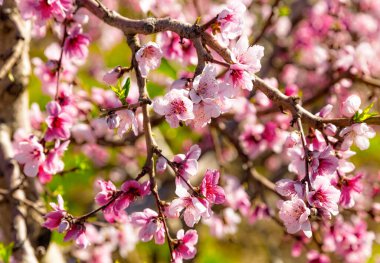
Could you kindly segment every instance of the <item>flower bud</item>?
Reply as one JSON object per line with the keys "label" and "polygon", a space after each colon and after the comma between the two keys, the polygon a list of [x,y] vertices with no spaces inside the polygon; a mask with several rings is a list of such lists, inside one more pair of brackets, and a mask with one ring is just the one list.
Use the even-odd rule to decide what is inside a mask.
{"label": "flower bud", "polygon": [[70,223],[66,220],[62,220],[58,228],[58,232],[61,233],[65,232],[69,229],[70,225]]}
{"label": "flower bud", "polygon": [[109,129],[114,129],[119,127],[120,121],[120,117],[115,113],[111,113],[113,114],[108,115],[106,119],[107,125]]}
{"label": "flower bud", "polygon": [[117,66],[117,67],[107,72],[103,77],[103,81],[109,85],[114,85],[123,74],[121,66]]}
{"label": "flower bud", "polygon": [[166,170],[167,166],[167,160],[163,157],[159,157],[156,164],[156,171],[161,174],[162,173]]}

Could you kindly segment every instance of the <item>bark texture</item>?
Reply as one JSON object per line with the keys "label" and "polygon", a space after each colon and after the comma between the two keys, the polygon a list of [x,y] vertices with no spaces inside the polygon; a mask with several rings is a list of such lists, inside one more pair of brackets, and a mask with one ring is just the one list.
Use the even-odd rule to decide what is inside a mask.
{"label": "bark texture", "polygon": [[38,262],[48,242],[44,242],[45,231],[41,227],[42,217],[32,209],[31,205],[37,207],[41,204],[38,199],[38,195],[33,181],[24,176],[17,162],[13,159],[14,153],[11,141],[15,131],[19,128],[29,131],[28,102],[27,86],[30,72],[29,49],[31,26],[29,22],[24,21],[21,17],[14,0],[5,0],[3,6],[0,6],[0,186],[1,190],[0,203],[0,242],[5,244],[14,243],[13,256],[16,262],[26,262],[31,263]]}

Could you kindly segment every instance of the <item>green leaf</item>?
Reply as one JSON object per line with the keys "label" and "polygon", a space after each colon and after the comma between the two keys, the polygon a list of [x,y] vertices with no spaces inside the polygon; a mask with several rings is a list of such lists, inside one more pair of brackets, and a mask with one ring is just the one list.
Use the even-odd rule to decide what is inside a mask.
{"label": "green leaf", "polygon": [[122,88],[121,85],[120,80],[117,85],[118,86],[110,86],[112,90],[116,95],[124,106],[126,103],[126,99],[128,95],[130,88],[130,78],[128,78]]}
{"label": "green leaf", "polygon": [[9,245],[5,245],[2,243],[0,243],[0,256],[1,262],[8,263],[10,262],[10,258],[12,254],[13,244],[14,243],[7,244]]}
{"label": "green leaf", "polygon": [[130,90],[130,86],[131,82],[130,83],[130,79],[129,76],[126,80],[126,81],[123,87],[123,91],[122,98],[119,98],[124,105],[126,103],[126,99],[128,96]]}
{"label": "green leaf", "polygon": [[374,116],[379,115],[375,112],[369,113],[369,111],[373,108],[374,104],[374,102],[368,106],[361,112],[357,111],[353,117],[354,122],[359,123],[363,122],[368,119]]}

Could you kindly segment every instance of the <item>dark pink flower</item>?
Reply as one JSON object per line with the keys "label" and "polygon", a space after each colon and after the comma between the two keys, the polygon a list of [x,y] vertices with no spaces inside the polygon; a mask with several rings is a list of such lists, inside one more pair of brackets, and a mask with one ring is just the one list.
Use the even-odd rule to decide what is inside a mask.
{"label": "dark pink flower", "polygon": [[145,182],[141,184],[138,181],[132,180],[131,180],[124,182],[120,189],[124,192],[120,195],[120,197],[116,199],[114,206],[114,210],[116,213],[125,209],[135,200],[139,197],[143,197],[149,194],[150,192],[150,185],[149,181]]}
{"label": "dark pink flower", "polygon": [[90,40],[88,36],[82,33],[82,29],[80,26],[76,26],[76,27],[72,29],[65,41],[64,46],[64,53],[70,58],[77,59],[75,60],[82,61],[87,57],[88,53],[88,47],[90,43]]}
{"label": "dark pink flower", "polygon": [[225,199],[225,196],[224,189],[218,185],[220,174],[218,170],[207,170],[200,187],[200,191],[205,198],[211,203],[220,204],[224,203]]}
{"label": "dark pink flower", "polygon": [[61,158],[67,149],[70,142],[69,140],[65,141],[66,142],[61,143],[57,140],[53,149],[49,150],[49,151],[46,156],[46,159],[43,165],[44,169],[44,171],[51,174],[55,174],[60,172],[63,171],[64,167],[64,163]]}
{"label": "dark pink flower", "polygon": [[114,195],[116,191],[116,188],[114,184],[110,181],[98,180],[97,182],[100,187],[101,191],[96,195],[95,200],[98,205],[102,206],[106,204],[111,200]]}
{"label": "dark pink flower", "polygon": [[355,198],[354,200],[355,195],[360,194],[363,190],[363,185],[361,181],[364,175],[364,174],[360,173],[351,178],[344,176],[346,177],[341,178],[340,183],[341,196],[340,197],[339,204],[346,208],[350,208],[354,206],[355,202]]}
{"label": "dark pink flower", "polygon": [[198,235],[196,231],[194,230],[189,230],[185,233],[183,229],[182,229],[177,232],[177,238],[173,253],[172,255],[174,260],[174,263],[182,263],[184,258],[185,259],[190,259],[194,257],[197,251],[196,247],[194,246],[197,244],[198,240]]}
{"label": "dark pink flower", "polygon": [[192,43],[189,39],[181,39],[179,35],[173,32],[169,31],[165,31],[158,35],[158,40],[161,45],[164,57],[168,59],[177,61],[181,63],[185,62],[187,64],[196,64],[197,60],[196,51]]}
{"label": "dark pink flower", "polygon": [[335,173],[338,167],[338,160],[335,156],[330,146],[328,146],[322,151],[313,151],[312,156],[311,166],[312,174],[312,178],[316,178],[318,176],[330,176]]}
{"label": "dark pink flower", "polygon": [[47,20],[53,17],[61,21],[66,17],[66,13],[71,9],[72,5],[72,0],[52,0],[48,1],[44,0],[22,0],[19,4],[20,12],[24,19],[33,19],[37,25],[41,26],[45,24]]}
{"label": "dark pink flower", "polygon": [[59,196],[58,194],[57,200],[57,204],[53,203],[50,203],[50,206],[55,210],[48,213],[44,216],[45,221],[43,224],[43,226],[51,230],[58,228],[60,225],[62,220],[67,214],[67,213],[64,208],[64,203],[63,199],[60,194]]}
{"label": "dark pink flower", "polygon": [[70,136],[70,129],[72,125],[72,117],[68,114],[62,110],[61,106],[55,101],[52,101],[47,104],[46,108],[49,115],[46,121],[48,128],[45,135],[45,141],[52,141],[56,139],[61,140],[67,140]]}
{"label": "dark pink flower", "polygon": [[89,245],[89,242],[86,235],[86,227],[82,224],[72,224],[68,230],[64,238],[64,242],[65,241],[75,240],[76,245],[80,248],[84,249],[85,248]]}

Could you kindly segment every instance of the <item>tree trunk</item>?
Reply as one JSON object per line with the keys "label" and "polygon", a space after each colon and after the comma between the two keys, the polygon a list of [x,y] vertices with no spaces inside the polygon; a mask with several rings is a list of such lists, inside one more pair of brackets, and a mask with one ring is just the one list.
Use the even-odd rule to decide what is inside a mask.
{"label": "tree trunk", "polygon": [[[0,6],[0,118],[0,186],[1,190],[0,201],[0,242],[7,244],[13,243],[13,257],[16,262],[26,262],[31,263],[38,262],[46,247],[41,241],[47,232],[41,228],[42,216],[30,207],[31,203],[36,207],[41,204],[38,198],[38,194],[33,180],[23,175],[18,164],[13,158],[14,154],[11,142],[14,132],[19,128],[30,131],[30,120],[28,116],[28,95],[26,90],[30,72],[29,47],[31,27],[30,23],[22,19],[14,0],[5,0],[3,6]],[[49,240],[49,237],[44,239]]]}

